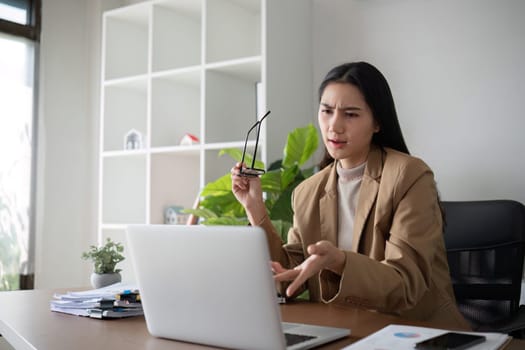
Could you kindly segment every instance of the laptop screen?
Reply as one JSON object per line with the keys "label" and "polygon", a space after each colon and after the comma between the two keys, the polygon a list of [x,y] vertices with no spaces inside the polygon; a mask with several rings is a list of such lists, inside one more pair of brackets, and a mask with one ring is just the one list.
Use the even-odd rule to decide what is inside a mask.
{"label": "laptop screen", "polygon": [[[154,336],[229,348],[254,349],[285,349],[285,344],[275,284],[272,276],[266,236],[261,228],[249,226],[130,225],[127,230],[128,243],[141,297],[148,330]],[[329,327],[316,327],[314,334],[308,334],[308,329],[287,323],[287,328],[299,329],[303,343],[317,345],[349,334],[349,329],[336,329]],[[291,349],[302,347],[297,345]]]}

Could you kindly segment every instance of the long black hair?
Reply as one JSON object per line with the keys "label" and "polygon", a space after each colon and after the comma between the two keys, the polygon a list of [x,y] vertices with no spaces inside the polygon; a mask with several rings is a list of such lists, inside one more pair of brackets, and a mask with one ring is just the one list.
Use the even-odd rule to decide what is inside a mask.
{"label": "long black hair", "polygon": [[[343,64],[335,67],[328,72],[319,88],[319,101],[325,89],[331,83],[345,83],[352,84],[360,90],[372,112],[373,117],[378,124],[380,129],[372,136],[372,143],[382,147],[387,147],[395,149],[404,153],[409,154],[408,148],[405,143],[399,123],[391,91],[387,81],[381,72],[374,66],[366,62],[354,62]],[[321,169],[332,163],[334,160],[329,154],[325,147],[325,155],[319,165]]]}

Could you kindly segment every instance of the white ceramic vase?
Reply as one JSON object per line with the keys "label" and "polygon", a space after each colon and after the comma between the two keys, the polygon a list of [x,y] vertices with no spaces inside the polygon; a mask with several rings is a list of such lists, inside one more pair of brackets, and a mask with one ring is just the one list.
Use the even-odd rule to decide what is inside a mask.
{"label": "white ceramic vase", "polygon": [[112,273],[107,273],[103,274],[93,273],[91,275],[91,285],[96,289],[100,288],[119,282],[121,282],[121,277],[120,273],[116,272]]}

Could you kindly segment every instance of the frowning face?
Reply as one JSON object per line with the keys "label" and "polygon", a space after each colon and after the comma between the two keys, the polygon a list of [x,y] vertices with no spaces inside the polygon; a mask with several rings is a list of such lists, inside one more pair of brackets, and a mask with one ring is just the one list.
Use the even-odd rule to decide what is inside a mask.
{"label": "frowning face", "polygon": [[372,112],[365,100],[360,90],[352,84],[335,82],[327,85],[322,94],[318,114],[318,120],[324,143],[329,153],[334,159],[339,160],[343,168],[352,168],[366,161],[371,144],[373,134],[379,131],[379,126],[373,117]]}

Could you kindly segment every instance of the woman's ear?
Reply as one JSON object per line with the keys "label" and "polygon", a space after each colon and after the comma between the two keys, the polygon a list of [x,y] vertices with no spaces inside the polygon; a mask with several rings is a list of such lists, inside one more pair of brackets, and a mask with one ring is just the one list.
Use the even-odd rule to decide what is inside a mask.
{"label": "woman's ear", "polygon": [[374,120],[374,133],[376,133],[380,131],[380,126],[378,122]]}

